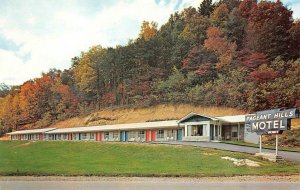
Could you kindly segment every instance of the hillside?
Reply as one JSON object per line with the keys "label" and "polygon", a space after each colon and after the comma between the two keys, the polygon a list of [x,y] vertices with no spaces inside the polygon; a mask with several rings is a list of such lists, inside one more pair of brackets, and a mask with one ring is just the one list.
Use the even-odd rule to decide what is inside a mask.
{"label": "hillside", "polygon": [[190,112],[194,112],[212,116],[219,116],[240,114],[244,114],[245,112],[237,109],[221,107],[210,107],[196,106],[185,104],[181,104],[179,105],[159,105],[151,107],[145,108],[125,108],[107,109],[97,112],[91,114],[85,117],[76,117],[55,123],[55,124],[49,126],[49,127],[60,128],[72,127],[85,126],[102,125],[122,123],[127,123],[140,122],[153,121],[175,119],[179,119],[181,118]]}
{"label": "hillside", "polygon": [[[91,126],[100,125],[117,124],[128,123],[141,122],[154,121],[175,119],[179,119],[191,112],[195,112],[201,114],[211,116],[220,116],[231,115],[246,114],[250,112],[232,108],[218,107],[210,107],[196,106],[187,104],[173,105],[162,105],[164,104],[146,108],[123,108],[107,109],[97,112],[95,112],[84,117],[75,117],[58,122],[49,126],[49,127],[60,128],[64,128],[84,126]],[[300,119],[292,120],[292,130],[300,130]]]}

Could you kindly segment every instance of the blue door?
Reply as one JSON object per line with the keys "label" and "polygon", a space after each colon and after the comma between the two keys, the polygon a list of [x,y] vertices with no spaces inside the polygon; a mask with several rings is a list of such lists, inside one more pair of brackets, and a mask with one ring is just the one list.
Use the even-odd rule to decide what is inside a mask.
{"label": "blue door", "polygon": [[177,138],[177,140],[182,140],[182,129],[178,129]]}
{"label": "blue door", "polygon": [[120,141],[125,141],[125,135],[124,131],[121,131],[121,136]]}
{"label": "blue door", "polygon": [[125,133],[125,141],[128,141],[129,139],[129,132],[127,130]]}

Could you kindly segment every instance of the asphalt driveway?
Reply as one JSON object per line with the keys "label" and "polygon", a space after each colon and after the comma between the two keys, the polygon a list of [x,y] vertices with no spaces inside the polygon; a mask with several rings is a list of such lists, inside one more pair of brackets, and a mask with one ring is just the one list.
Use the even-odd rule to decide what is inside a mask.
{"label": "asphalt driveway", "polygon": [[[204,147],[230,151],[236,152],[240,152],[254,154],[259,152],[259,148],[251,147],[236,145],[222,143],[216,142],[196,142],[176,141],[172,141],[170,142],[151,142],[154,143],[165,144],[180,145],[191,146]],[[279,151],[278,150],[278,154],[283,157],[284,160],[292,161],[295,162],[300,163],[300,154],[299,152]],[[270,152],[275,153],[275,150],[266,149],[262,149],[262,152]]]}

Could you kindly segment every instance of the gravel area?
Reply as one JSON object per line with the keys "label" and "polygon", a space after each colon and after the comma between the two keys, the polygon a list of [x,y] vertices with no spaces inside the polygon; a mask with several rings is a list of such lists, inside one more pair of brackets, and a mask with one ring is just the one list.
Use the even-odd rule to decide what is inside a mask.
{"label": "gravel area", "polygon": [[70,177],[60,176],[0,176],[0,181],[142,181],[140,182],[147,181],[164,181],[173,182],[171,181],[178,182],[252,182],[250,181],[257,182],[300,182],[300,173],[299,175],[283,176],[245,176],[223,177],[199,177],[195,178],[189,177],[190,178],[184,177],[180,177],[176,178],[172,177],[107,177],[89,176],[91,177],[83,176]]}

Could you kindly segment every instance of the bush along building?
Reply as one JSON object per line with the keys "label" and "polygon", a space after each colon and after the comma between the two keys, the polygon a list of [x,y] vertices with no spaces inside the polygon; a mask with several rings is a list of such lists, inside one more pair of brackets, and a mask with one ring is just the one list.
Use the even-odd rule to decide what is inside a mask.
{"label": "bush along building", "polygon": [[245,127],[245,115],[240,115],[216,117],[207,116],[195,113],[190,113],[179,120],[174,120],[150,122],[122,124],[95,126],[70,128],[61,128],[57,129],[53,128],[48,128],[40,129],[15,131],[7,134],[11,136],[11,140],[67,140],[90,141],[104,141],[139,142],[162,141],[210,141],[233,140],[257,143],[259,138],[257,134],[252,132]]}

